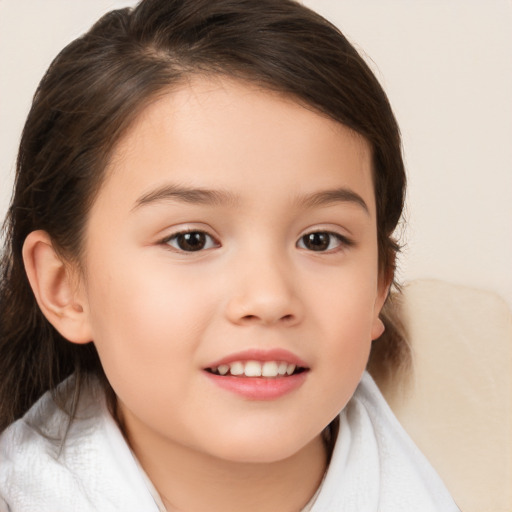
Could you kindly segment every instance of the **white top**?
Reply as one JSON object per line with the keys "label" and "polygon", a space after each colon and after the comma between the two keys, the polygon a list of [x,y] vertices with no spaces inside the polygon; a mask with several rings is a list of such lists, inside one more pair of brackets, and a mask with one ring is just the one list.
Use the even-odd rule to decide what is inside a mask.
{"label": "white top", "polygon": [[[0,437],[0,512],[112,512],[160,512],[165,510],[156,491],[136,460],[117,425],[107,410],[103,393],[97,385],[83,390],[76,419],[72,422],[63,445],[62,441],[67,425],[67,416],[54,403],[49,393],[45,394],[22,419],[10,426]],[[306,509],[312,512],[453,512],[459,511],[439,477],[396,420],[369,374],[365,373],[353,397],[340,415],[340,430],[328,470],[319,490]]]}

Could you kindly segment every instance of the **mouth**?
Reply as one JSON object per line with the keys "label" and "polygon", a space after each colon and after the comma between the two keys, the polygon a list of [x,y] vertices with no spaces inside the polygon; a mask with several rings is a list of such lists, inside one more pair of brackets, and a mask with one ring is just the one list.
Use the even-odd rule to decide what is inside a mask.
{"label": "mouth", "polygon": [[247,378],[284,378],[299,374],[307,371],[307,368],[290,362],[279,360],[266,361],[250,360],[237,360],[229,363],[225,363],[210,367],[205,369],[206,372],[219,376],[229,376]]}
{"label": "mouth", "polygon": [[257,349],[243,351],[228,356],[214,362],[204,368],[204,375],[208,377],[210,382],[224,390],[250,401],[264,401],[275,400],[293,393],[305,383],[311,369],[306,363],[288,350],[278,349],[266,350]]}

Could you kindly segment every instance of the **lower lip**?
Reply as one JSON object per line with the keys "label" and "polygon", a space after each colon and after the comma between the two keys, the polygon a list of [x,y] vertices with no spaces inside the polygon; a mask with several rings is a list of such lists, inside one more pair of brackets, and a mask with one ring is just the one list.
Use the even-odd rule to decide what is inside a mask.
{"label": "lower lip", "polygon": [[270,378],[260,377],[255,377],[221,376],[206,372],[205,373],[208,378],[218,386],[226,390],[251,400],[273,400],[284,396],[298,389],[304,382],[308,372],[304,371],[290,376]]}

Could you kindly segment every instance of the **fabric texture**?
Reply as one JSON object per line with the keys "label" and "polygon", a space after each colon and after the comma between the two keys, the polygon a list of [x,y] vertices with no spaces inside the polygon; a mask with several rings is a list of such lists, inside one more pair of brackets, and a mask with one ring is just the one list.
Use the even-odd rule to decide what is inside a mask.
{"label": "fabric texture", "polygon": [[[68,416],[56,406],[50,394],[44,395],[23,418],[12,425],[0,436],[0,512],[90,512],[94,511],[157,512],[164,510],[151,483],[140,467],[106,406],[102,391],[96,386],[90,386],[81,397],[77,417],[68,429]],[[459,510],[434,470],[412,442],[393,415],[369,374],[365,373],[354,395],[341,414],[340,431],[329,467],[318,493],[308,509],[312,512],[454,512]],[[68,381],[62,385],[71,387]]]}

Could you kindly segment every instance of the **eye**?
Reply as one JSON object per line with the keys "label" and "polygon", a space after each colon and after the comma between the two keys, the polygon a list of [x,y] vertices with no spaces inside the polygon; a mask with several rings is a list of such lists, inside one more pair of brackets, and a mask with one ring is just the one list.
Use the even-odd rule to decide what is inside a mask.
{"label": "eye", "polygon": [[185,231],[174,234],[162,241],[166,244],[179,251],[190,252],[195,252],[220,246],[210,235],[202,231]]}
{"label": "eye", "polygon": [[305,235],[300,238],[297,243],[297,247],[311,251],[322,252],[333,251],[343,246],[350,246],[351,242],[346,238],[339,234],[330,232],[317,231],[319,232],[312,232]]}

